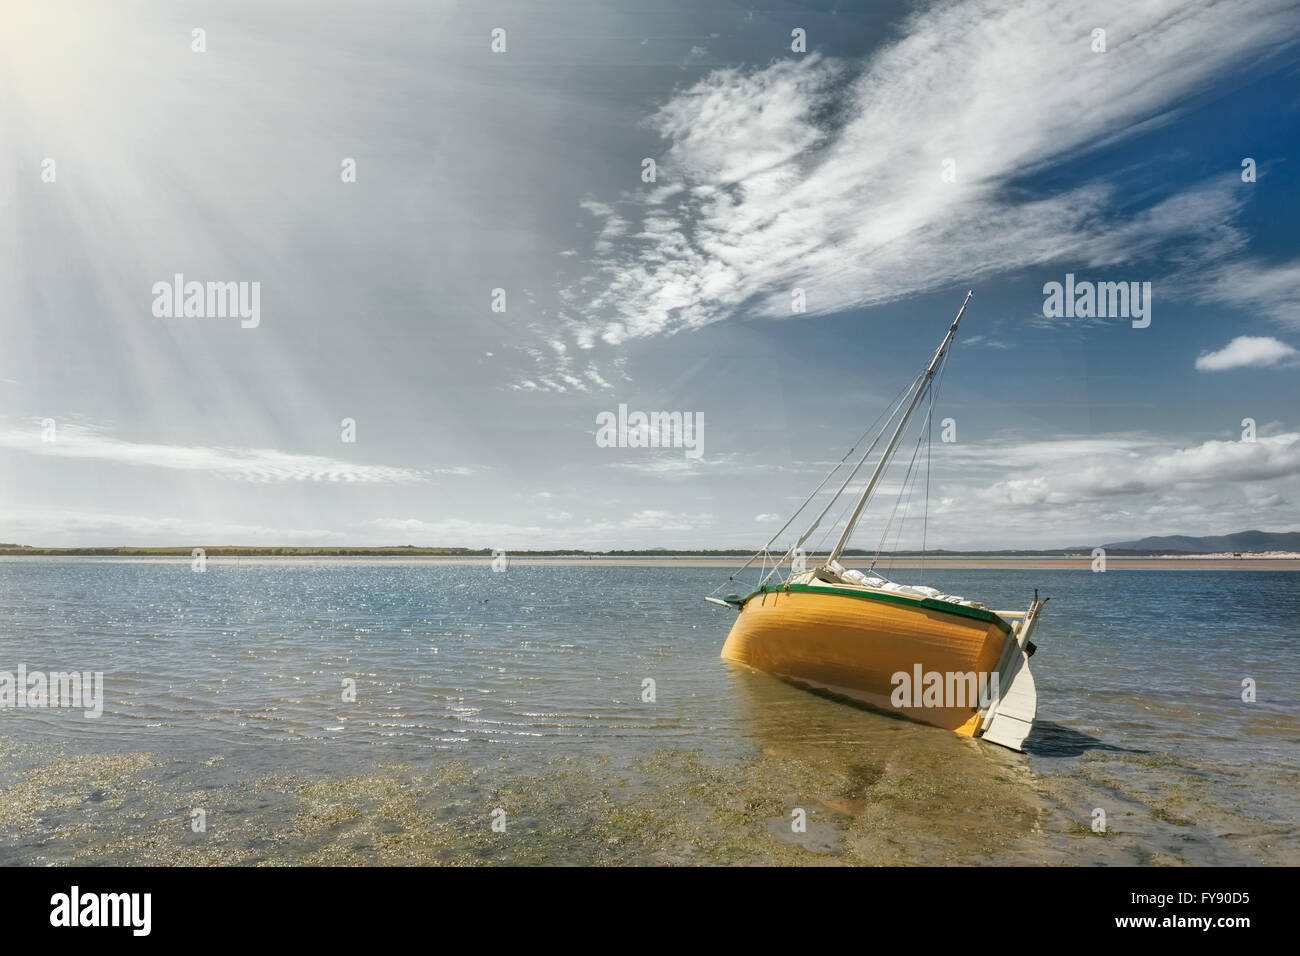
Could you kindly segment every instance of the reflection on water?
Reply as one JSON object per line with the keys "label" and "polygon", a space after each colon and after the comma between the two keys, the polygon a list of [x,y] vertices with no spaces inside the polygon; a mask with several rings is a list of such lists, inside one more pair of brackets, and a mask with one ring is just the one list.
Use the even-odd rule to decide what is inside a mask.
{"label": "reflection on water", "polygon": [[[717,658],[731,614],[699,603],[718,572],[692,568],[486,568],[250,562],[190,575],[187,562],[0,561],[0,668],[104,670],[107,686],[104,717],[97,721],[59,711],[7,711],[0,715],[0,863],[948,863],[1296,863],[1297,760],[1295,578],[1283,572],[1240,572],[1220,614],[1236,614],[1232,646],[1204,624],[1209,579],[1200,572],[1158,572],[1158,591],[1139,573],[952,571],[944,583],[999,606],[1015,606],[1028,586],[1047,586],[1055,599],[1039,633],[1040,722],[1024,755],[824,697]],[[1234,689],[1247,668],[1267,691],[1254,709],[1242,707]],[[1096,808],[1107,811],[1107,832],[1090,828]],[[190,828],[194,809],[205,811],[206,833]],[[356,703],[342,700],[346,679],[357,681]],[[655,680],[655,700],[642,700],[643,679]],[[493,832],[492,812],[504,812],[505,833]],[[1243,586],[1262,600],[1238,601]],[[801,810],[807,831],[791,830]]]}

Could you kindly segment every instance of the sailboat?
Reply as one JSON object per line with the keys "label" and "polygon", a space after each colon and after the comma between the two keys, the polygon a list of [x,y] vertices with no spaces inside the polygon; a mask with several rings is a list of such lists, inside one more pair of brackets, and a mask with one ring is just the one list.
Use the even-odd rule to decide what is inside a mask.
{"label": "sailboat", "polygon": [[[720,654],[724,659],[883,710],[1020,751],[1036,717],[1037,695],[1028,660],[1036,648],[1030,638],[1047,598],[1034,597],[1024,612],[990,610],[984,604],[929,587],[895,583],[876,570],[880,548],[867,571],[845,568],[840,559],[880,483],[917,408],[928,396],[930,405],[898,499],[906,495],[924,438],[927,459],[935,397],[956,331],[974,292],[969,292],[929,363],[881,416],[887,416],[875,437],[813,522],[781,555],[771,549],[855,453],[852,448],[766,545],[727,580],[754,566],[761,578],[749,594],[710,595],[705,599],[739,612]],[[837,540],[823,561],[810,560],[804,546],[844,495],[884,439],[885,445]],[[884,530],[887,535],[899,508],[897,501]],[[858,443],[876,428],[874,422]]]}

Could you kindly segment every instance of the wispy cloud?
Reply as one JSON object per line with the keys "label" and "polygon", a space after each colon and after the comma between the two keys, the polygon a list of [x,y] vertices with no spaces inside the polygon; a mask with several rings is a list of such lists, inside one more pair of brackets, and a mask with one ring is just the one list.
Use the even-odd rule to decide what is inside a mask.
{"label": "wispy cloud", "polygon": [[1293,328],[1300,328],[1300,261],[1272,265],[1250,262],[1235,262],[1220,264],[1211,268],[1198,282],[1198,298],[1204,301],[1224,302],[1257,311]]}
{"label": "wispy cloud", "polygon": [[[592,252],[593,274],[571,294],[570,330],[581,348],[707,325],[738,313],[788,317],[793,288],[803,288],[810,315],[884,303],[974,278],[1067,258],[1085,265],[1128,264],[1178,243],[1174,272],[1241,250],[1244,240],[1230,222],[1244,201],[1225,179],[1206,182],[1140,210],[1123,208],[1111,184],[1089,181],[1045,196],[1031,197],[1018,185],[1026,175],[1170,119],[1182,102],[1226,71],[1295,43],[1300,27],[1289,4],[1278,2],[1107,2],[1082,8],[1053,0],[1019,3],[973,0],[938,4],[906,21],[900,38],[860,65],[811,55],[755,70],[721,68],[672,98],[649,121],[668,143],[659,163],[661,185],[648,193],[583,204],[606,223]],[[1105,24],[1108,52],[1092,52],[1090,31]],[[956,183],[941,180],[942,163],[955,162]]]}
{"label": "wispy cloud", "polygon": [[322,456],[298,454],[270,449],[171,445],[131,442],[115,438],[97,429],[73,424],[57,425],[53,441],[42,441],[42,430],[36,426],[0,429],[0,447],[36,454],[206,473],[225,478],[258,482],[289,481],[395,483],[424,481],[434,474],[469,474],[469,468],[423,469],[361,464]]}
{"label": "wispy cloud", "polygon": [[117,546],[121,545],[198,546],[253,544],[272,545],[326,545],[348,542],[349,536],[334,530],[274,527],[255,524],[145,515],[58,509],[24,509],[11,511],[0,510],[0,526],[5,527],[5,541],[51,546]]}
{"label": "wispy cloud", "polygon": [[440,546],[478,548],[612,547],[625,532],[653,536],[666,532],[698,531],[709,526],[714,518],[710,514],[692,515],[656,509],[641,509],[620,520],[571,522],[573,516],[567,512],[551,513],[547,519],[555,523],[546,526],[496,521],[472,521],[450,518],[382,518],[364,522],[365,527],[403,536],[403,541]]}
{"label": "wispy cloud", "polygon": [[1013,348],[1009,343],[982,335],[975,335],[961,341],[962,346],[1002,349],[1008,349]]}
{"label": "wispy cloud", "polygon": [[364,526],[390,534],[402,536],[402,543],[414,543],[427,546],[462,547],[477,549],[488,547],[521,547],[526,543],[538,543],[547,532],[541,526],[512,524],[508,522],[474,521],[459,519],[424,519],[412,518],[381,518],[364,522]]}
{"label": "wispy cloud", "polygon": [[701,525],[707,523],[707,516],[696,516],[653,509],[639,510],[620,524],[622,528],[663,531],[686,531],[698,529]]}

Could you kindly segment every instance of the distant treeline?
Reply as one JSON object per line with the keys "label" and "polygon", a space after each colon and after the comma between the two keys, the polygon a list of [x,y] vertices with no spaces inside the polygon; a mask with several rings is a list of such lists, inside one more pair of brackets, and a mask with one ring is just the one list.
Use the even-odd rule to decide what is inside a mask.
{"label": "distant treeline", "polygon": [[[376,547],[284,547],[216,545],[200,546],[207,556],[393,556],[492,557],[493,549],[431,548],[411,546]],[[165,556],[190,557],[193,547],[87,547],[67,548],[37,547],[14,544],[0,544],[0,555],[129,556]],[[748,556],[753,553],[724,550],[671,551],[662,549],[635,550],[593,551],[578,549],[556,550],[507,550],[509,556],[528,557],[591,557]]]}
{"label": "distant treeline", "polygon": [[[217,546],[200,546],[207,556],[406,556],[415,555],[438,556],[490,556],[493,551],[456,548],[418,548],[410,546],[386,547],[314,547]],[[0,544],[0,555],[125,556],[177,556],[190,557],[195,547],[99,547],[55,548]]]}
{"label": "distant treeline", "polygon": [[[206,556],[293,557],[492,557],[493,549],[429,548],[412,546],[370,547],[279,547],[215,545],[202,547]],[[0,556],[123,556],[190,557],[193,547],[96,547],[62,548],[37,547],[15,544],[0,544]],[[579,549],[545,550],[506,550],[510,557],[689,557],[746,558],[755,552],[729,549],[677,550],[659,549],[592,551]],[[1091,552],[1081,549],[1047,549],[1043,550],[998,550],[956,551],[946,550],[881,552],[881,558],[992,557],[1053,557],[1088,558]],[[1107,549],[1108,556],[1157,556],[1169,552],[1152,550]],[[852,549],[842,552],[848,558],[872,557],[876,552]]]}

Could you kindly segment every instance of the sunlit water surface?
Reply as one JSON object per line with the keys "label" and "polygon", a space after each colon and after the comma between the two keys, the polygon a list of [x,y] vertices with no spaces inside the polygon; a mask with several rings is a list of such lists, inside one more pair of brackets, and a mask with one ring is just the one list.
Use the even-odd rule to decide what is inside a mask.
{"label": "sunlit water surface", "polygon": [[[0,670],[104,672],[104,712],[97,720],[69,710],[0,709],[0,863],[179,863],[1300,863],[1300,588],[1300,575],[1283,571],[929,570],[925,581],[996,607],[1024,608],[1036,587],[1052,598],[1035,638],[1040,720],[1025,755],[828,699],[718,659],[734,612],[702,602],[726,572],[694,567],[481,566],[378,562],[210,560],[206,573],[192,573],[188,560],[0,559]],[[1242,702],[1244,678],[1257,682],[1257,701]],[[791,831],[799,810],[807,832]]]}

